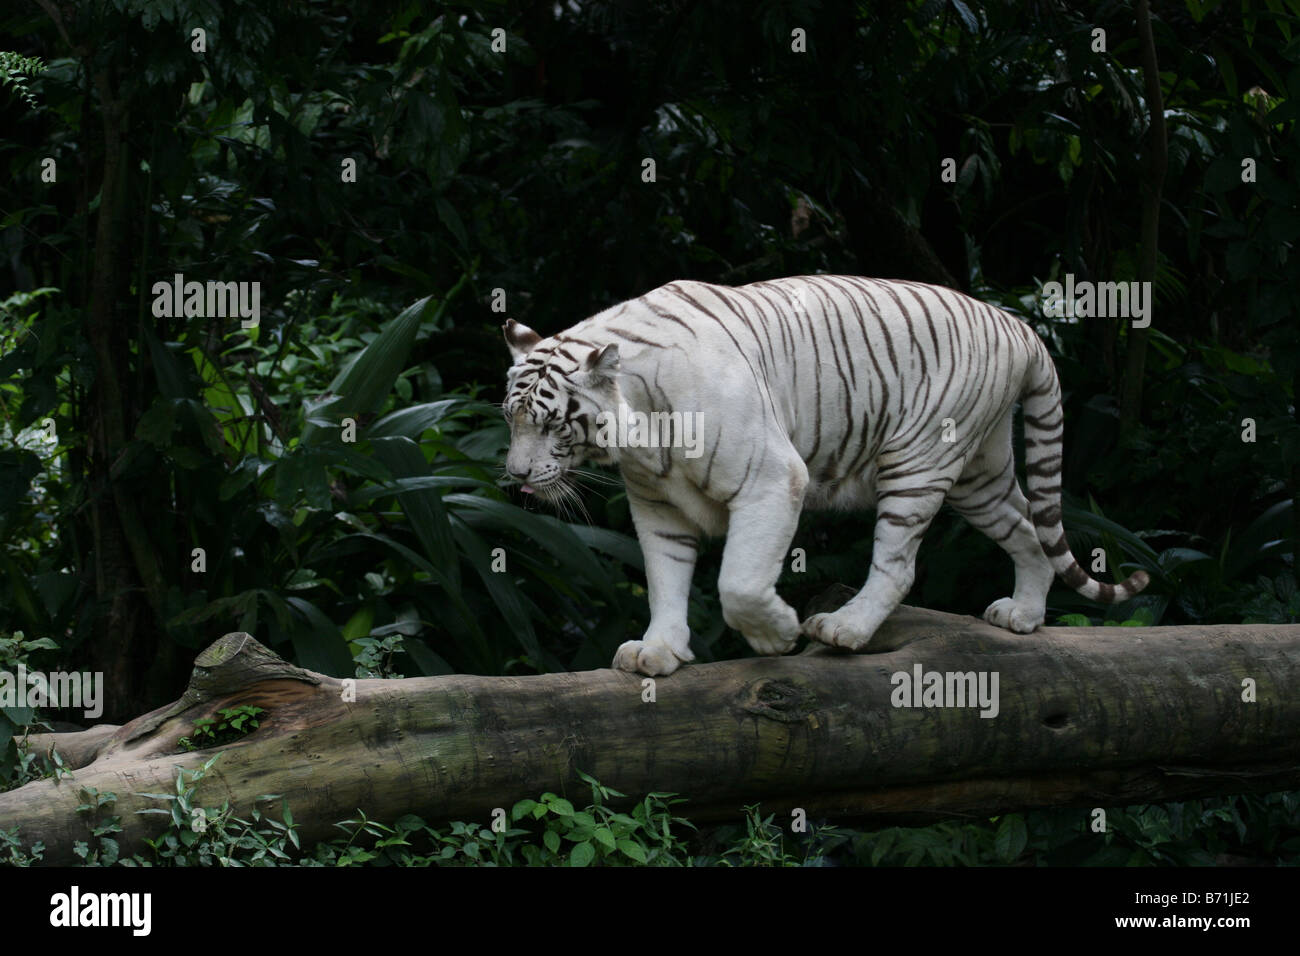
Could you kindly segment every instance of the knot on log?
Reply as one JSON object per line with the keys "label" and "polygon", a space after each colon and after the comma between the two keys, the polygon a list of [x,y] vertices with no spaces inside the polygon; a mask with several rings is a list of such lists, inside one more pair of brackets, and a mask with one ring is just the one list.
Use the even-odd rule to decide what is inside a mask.
{"label": "knot on log", "polygon": [[234,693],[253,683],[277,679],[293,679],[316,685],[321,683],[321,677],[310,671],[289,664],[246,632],[232,632],[223,636],[198,655],[186,690],[177,701],[131,722],[120,733],[123,742],[130,742],[150,733],[170,718],[206,701]]}
{"label": "knot on log", "polygon": [[813,691],[784,679],[763,678],[746,685],[740,692],[740,708],[748,713],[785,723],[800,723],[805,721],[817,710],[817,697]]}
{"label": "knot on log", "polygon": [[223,636],[197,656],[188,689],[204,697],[212,697],[238,690],[247,684],[263,680],[289,678],[316,684],[321,682],[319,676],[310,671],[289,664],[246,632],[232,632]]}

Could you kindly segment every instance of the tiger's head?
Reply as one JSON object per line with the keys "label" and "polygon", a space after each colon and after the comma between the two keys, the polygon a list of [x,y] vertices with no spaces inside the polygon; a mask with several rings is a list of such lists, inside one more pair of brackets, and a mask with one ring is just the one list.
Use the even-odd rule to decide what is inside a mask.
{"label": "tiger's head", "polygon": [[601,432],[598,416],[603,412],[612,414],[622,402],[618,383],[619,355],[616,343],[597,347],[560,336],[544,340],[534,331],[510,318],[502,328],[514,362],[507,375],[507,389],[503,409],[512,434],[506,461],[506,472],[521,483],[523,491],[554,502],[577,498],[566,475],[585,460],[600,464],[617,463],[618,449],[608,442],[597,442]]}

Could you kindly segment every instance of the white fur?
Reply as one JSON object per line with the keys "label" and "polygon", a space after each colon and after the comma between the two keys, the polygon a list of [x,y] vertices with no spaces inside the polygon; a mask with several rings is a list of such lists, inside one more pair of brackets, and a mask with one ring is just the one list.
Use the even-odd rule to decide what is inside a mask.
{"label": "white fur", "polygon": [[[727,535],[718,584],[724,618],[762,655],[792,650],[801,633],[829,645],[861,650],[910,589],[920,538],[945,499],[1008,552],[1016,566],[1015,595],[990,604],[985,619],[1021,634],[1041,625],[1053,573],[1077,573],[1069,551],[1049,559],[1042,547],[1064,537],[1059,521],[1042,518],[1059,500],[1059,386],[1048,354],[1032,330],[1009,314],[950,290],[914,283],[818,276],[777,280],[734,289],[687,281],[671,283],[540,341],[516,322],[506,327],[515,355],[506,407],[513,426],[508,470],[547,493],[585,453],[539,431],[541,418],[576,401],[585,415],[618,408],[700,415],[704,453],[689,458],[682,448],[621,447],[609,451],[625,480],[648,580],[651,623],[642,640],[621,645],[612,666],[651,675],[669,674],[690,659],[687,603],[698,537]],[[863,589],[841,609],[802,622],[775,591],[803,507],[878,508],[871,570]],[[1013,409],[1023,395],[1035,418],[1028,461],[1039,525],[1015,478],[1011,439]],[[1077,588],[1092,597],[1100,586],[1092,581]]]}

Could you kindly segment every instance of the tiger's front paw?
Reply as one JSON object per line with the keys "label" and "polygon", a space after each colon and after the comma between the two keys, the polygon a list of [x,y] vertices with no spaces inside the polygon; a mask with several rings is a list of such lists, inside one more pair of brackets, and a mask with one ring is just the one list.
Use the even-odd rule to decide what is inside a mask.
{"label": "tiger's front paw", "polygon": [[787,654],[797,644],[800,634],[796,620],[792,629],[786,630],[779,630],[775,629],[758,632],[748,632],[743,634],[747,641],[757,654],[768,656],[777,656]]}
{"label": "tiger's front paw", "polygon": [[847,613],[842,609],[836,612],[815,614],[804,621],[801,627],[802,633],[811,639],[828,646],[842,648],[852,651],[859,651],[869,643],[872,633],[866,630],[856,615],[851,612]]}
{"label": "tiger's front paw", "polygon": [[617,651],[612,664],[612,668],[651,676],[659,676],[671,674],[684,662],[669,647],[661,643],[652,641],[632,640],[622,644]]}
{"label": "tiger's front paw", "polygon": [[738,589],[724,589],[719,587],[724,621],[730,626],[738,630],[757,654],[773,656],[787,654],[797,643],[801,633],[797,613],[777,596],[773,588],[766,593],[753,593]]}

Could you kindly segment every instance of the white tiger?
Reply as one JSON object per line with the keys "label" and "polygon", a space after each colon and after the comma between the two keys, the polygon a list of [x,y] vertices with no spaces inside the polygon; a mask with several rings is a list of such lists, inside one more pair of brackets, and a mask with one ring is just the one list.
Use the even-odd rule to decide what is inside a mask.
{"label": "white tiger", "polygon": [[[1141,570],[1117,586],[1092,580],[1071,555],[1061,523],[1062,411],[1058,378],[1047,350],[1032,329],[1009,313],[952,290],[913,282],[821,275],[759,282],[736,288],[679,280],[595,315],[548,339],[511,319],[503,327],[513,359],[504,407],[512,435],[505,469],[529,491],[556,502],[574,494],[567,472],[585,459],[619,465],[645,562],[651,620],[643,638],[621,644],[612,666],[649,675],[667,675],[692,658],[687,620],[688,595],[700,537],[726,535],[718,586],[724,618],[761,655],[792,650],[800,633],[827,644],[859,651],[910,590],[921,536],[945,500],[1007,552],[1015,562],[1015,593],[988,606],[984,619],[1021,634],[1040,626],[1054,573],[1086,598],[1111,603],[1129,599],[1149,583]],[[774,589],[803,507],[876,508],[873,556],[865,587],[841,609],[800,621]],[[646,436],[618,447],[604,424],[623,415],[667,413],[676,447],[643,447]],[[1012,441],[1013,410],[1018,401],[1024,406],[1028,501],[1016,480]],[[682,439],[688,422],[700,423],[702,444],[693,455]]]}

